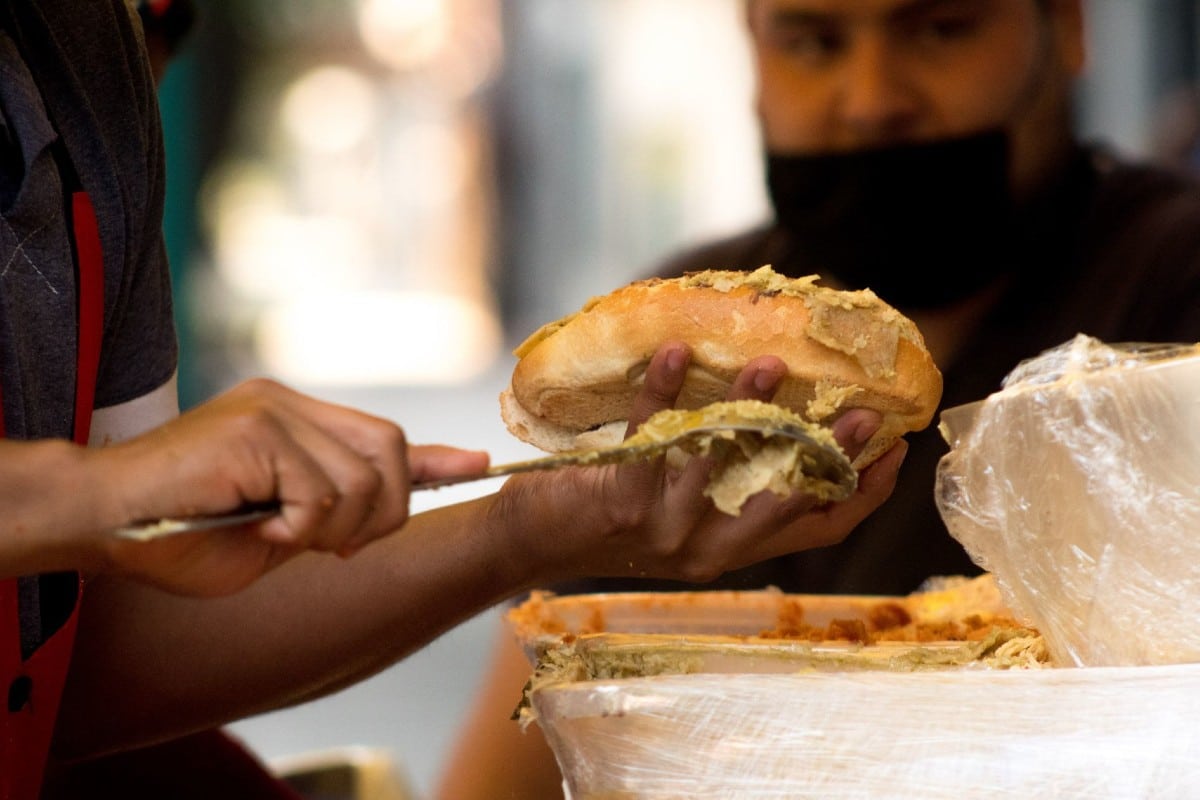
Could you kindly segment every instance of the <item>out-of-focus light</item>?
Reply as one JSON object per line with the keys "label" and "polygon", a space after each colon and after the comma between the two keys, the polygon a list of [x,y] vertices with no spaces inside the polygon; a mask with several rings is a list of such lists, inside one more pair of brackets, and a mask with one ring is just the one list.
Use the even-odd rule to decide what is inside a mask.
{"label": "out-of-focus light", "polygon": [[440,54],[447,42],[449,23],[444,0],[364,0],[359,8],[358,24],[361,37],[368,52],[382,63],[398,70],[409,70],[428,65]]}
{"label": "out-of-focus light", "polygon": [[323,66],[310,71],[299,78],[286,90],[281,110],[282,123],[287,132],[302,146],[315,152],[329,154],[345,152],[365,141],[376,123],[374,91],[368,79],[354,70],[339,66]]}
{"label": "out-of-focus light", "polygon": [[206,182],[202,197],[203,217],[209,229],[216,269],[224,282],[248,298],[269,300],[316,288],[331,289],[359,288],[368,280],[372,258],[369,234],[354,216],[326,214],[297,214],[288,210],[292,204],[285,188],[271,171],[253,163],[233,163],[218,171]]}
{"label": "out-of-focus light", "polygon": [[211,236],[217,236],[220,231],[229,227],[232,222],[243,215],[276,212],[288,205],[287,192],[270,169],[257,162],[249,161],[230,161],[215,169],[204,181],[200,195],[200,208],[203,222]]}
{"label": "out-of-focus light", "polygon": [[286,214],[282,210],[258,207],[246,209],[240,214],[225,216],[215,238],[216,263],[218,271],[229,284],[247,296],[268,300],[316,290],[333,291],[362,286],[369,274],[370,249],[366,234],[352,222],[341,218]]}
{"label": "out-of-focus light", "polygon": [[753,85],[750,58],[738,17],[740,5],[733,3],[705,4],[696,9],[694,0],[639,0],[614,6],[611,35],[605,38],[605,57],[600,69],[611,76],[613,99],[630,112],[647,117],[677,115],[695,108],[724,108],[715,98],[742,98],[750,96]]}
{"label": "out-of-focus light", "polygon": [[405,166],[413,202],[427,208],[439,208],[450,202],[462,189],[470,173],[472,156],[466,130],[456,126],[453,120],[416,123],[405,127],[394,135],[392,145]]}
{"label": "out-of-focus light", "polygon": [[487,370],[497,356],[502,335],[494,312],[470,298],[443,293],[374,291],[307,296],[273,308],[261,317],[254,336],[257,354],[267,368],[282,379],[298,383],[322,385],[451,384],[472,379]]}

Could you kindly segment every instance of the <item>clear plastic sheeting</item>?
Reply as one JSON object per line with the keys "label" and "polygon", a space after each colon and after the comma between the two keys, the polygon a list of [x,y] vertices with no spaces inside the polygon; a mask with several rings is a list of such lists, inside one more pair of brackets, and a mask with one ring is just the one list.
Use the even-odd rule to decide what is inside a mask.
{"label": "clear plastic sheeting", "polygon": [[700,798],[737,799],[916,797],[930,799],[1042,797],[1060,800],[1193,797],[1200,782],[1200,664],[1156,667],[1011,671],[949,671],[900,674],[857,672],[774,675],[684,675],[566,684],[537,691],[533,700],[539,720],[563,770],[568,800]]}
{"label": "clear plastic sheeting", "polygon": [[[1200,482],[1200,349],[1192,345],[1109,345],[1083,336],[1018,366],[1000,390],[982,402],[946,411],[941,428],[952,448],[938,466],[936,501],[950,532],[996,580],[1008,605],[1042,633],[1056,663],[1083,666],[1128,666],[1200,662]],[[1037,713],[1039,731],[1049,715]]]}

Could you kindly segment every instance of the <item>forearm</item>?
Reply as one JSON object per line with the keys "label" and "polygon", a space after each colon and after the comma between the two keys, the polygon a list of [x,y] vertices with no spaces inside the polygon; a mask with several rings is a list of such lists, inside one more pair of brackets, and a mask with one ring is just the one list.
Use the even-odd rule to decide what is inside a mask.
{"label": "forearm", "polygon": [[104,560],[98,532],[122,524],[97,480],[102,469],[85,449],[60,439],[34,442],[0,441],[0,508],[4,512],[0,520],[0,578],[72,569],[87,570],[100,566]]}
{"label": "forearm", "polygon": [[[79,756],[161,739],[302,701],[335,690],[386,667],[477,612],[524,588],[529,576],[516,559],[499,558],[489,514],[492,497],[416,516],[405,528],[348,560],[309,554],[287,563],[238,595],[214,600],[191,600],[118,580],[100,580],[86,590],[76,655],[57,732],[57,748],[62,756]],[[138,687],[136,691],[114,692],[112,686]],[[126,624],[136,607],[138,625]]]}

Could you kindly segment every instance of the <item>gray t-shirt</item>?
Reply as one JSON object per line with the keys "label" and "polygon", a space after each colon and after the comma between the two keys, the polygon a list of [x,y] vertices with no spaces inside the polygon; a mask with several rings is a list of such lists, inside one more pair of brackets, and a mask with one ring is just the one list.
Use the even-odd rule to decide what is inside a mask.
{"label": "gray t-shirt", "polygon": [[0,195],[0,377],[7,436],[14,438],[70,437],[72,429],[76,354],[76,301],[62,185],[50,145],[61,134],[65,150],[96,210],[104,258],[105,302],[103,339],[95,406],[111,406],[142,396],[165,383],[176,368],[177,348],[161,222],[164,190],[163,149],[154,88],[134,16],[123,1],[80,3],[63,0],[41,0],[37,3],[12,2],[10,29],[0,40],[0,108],[3,118]]}
{"label": "gray t-shirt", "polygon": [[76,297],[74,271],[65,215],[63,187],[50,149],[57,137],[49,121],[36,86],[11,37],[0,32],[0,161],[0,331],[0,391],[4,396],[6,432],[12,438],[68,437],[73,424],[76,336]]}
{"label": "gray t-shirt", "polygon": [[[4,27],[0,28],[0,381],[6,436],[19,439],[70,438],[74,422],[77,310],[74,270],[63,180],[53,150],[59,147],[91,198],[100,231],[105,273],[104,328],[95,403],[97,409],[135,399],[163,385],[176,369],[177,353],[168,271],[161,226],[164,185],[163,155],[156,97],[135,17],[122,0],[85,3],[56,0],[29,3],[0,0]],[[75,602],[75,581],[69,575],[21,578],[22,649],[26,656],[61,624]]]}

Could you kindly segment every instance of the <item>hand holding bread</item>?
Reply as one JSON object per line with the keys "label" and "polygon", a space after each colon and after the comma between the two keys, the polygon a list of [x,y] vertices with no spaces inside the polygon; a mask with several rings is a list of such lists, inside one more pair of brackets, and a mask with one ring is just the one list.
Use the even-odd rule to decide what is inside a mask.
{"label": "hand holding bread", "polygon": [[541,328],[518,349],[519,362],[501,399],[503,418],[513,434],[552,453],[614,445],[663,409],[705,407],[718,401],[761,400],[785,406],[825,426],[859,471],[857,489],[847,499],[829,504],[813,493],[761,491],[740,500],[737,515],[718,510],[707,495],[713,459],[697,455],[674,465],[661,458],[644,462],[515,476],[500,489],[511,530],[529,532],[513,545],[534,571],[562,576],[651,576],[703,582],[725,571],[784,554],[838,542],[889,496],[906,449],[901,435],[930,423],[940,397],[941,378],[914,324],[869,292],[839,292],[816,285],[816,278],[790,280],[766,268],[753,272],[704,272],[674,280],[639,281],[589,303],[580,312]]}
{"label": "hand holding bread", "polygon": [[[542,587],[558,580],[588,576],[634,576],[706,582],[723,572],[787,553],[837,543],[890,495],[905,449],[901,443],[860,474],[857,489],[848,499],[828,505],[810,494],[796,493],[782,498],[766,490],[748,499],[735,517],[718,510],[705,494],[712,461],[696,456],[675,470],[662,459],[601,467],[577,467],[551,473],[531,473],[515,476],[502,485],[493,517],[502,520],[516,562]],[[691,349],[679,342],[667,342],[652,355],[628,412],[631,430],[661,410],[674,407],[690,366]],[[734,378],[724,400],[768,400],[787,369],[776,356],[754,357]],[[881,418],[877,412],[855,409],[842,414],[831,427],[834,438],[852,459],[875,433]]]}

